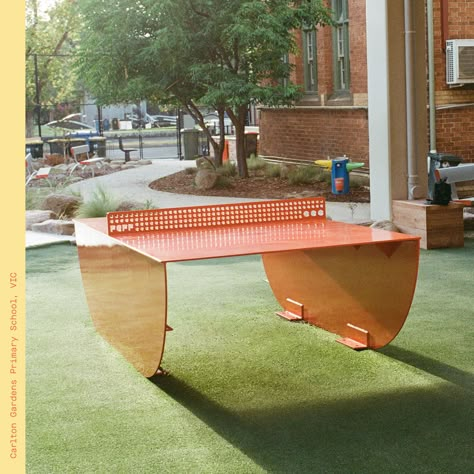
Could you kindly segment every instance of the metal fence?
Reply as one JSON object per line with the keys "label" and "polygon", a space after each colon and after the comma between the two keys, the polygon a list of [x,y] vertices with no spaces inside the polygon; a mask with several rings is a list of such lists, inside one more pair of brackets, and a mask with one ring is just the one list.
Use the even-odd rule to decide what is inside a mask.
{"label": "metal fence", "polygon": [[125,153],[121,150],[119,138],[121,138],[123,149],[129,149],[133,150],[130,154],[131,158],[140,159],[193,159],[197,155],[209,156],[209,143],[207,137],[202,131],[193,133],[191,138],[195,141],[191,148],[186,132],[177,129],[161,130],[155,132],[147,130],[143,132],[139,130],[115,132],[105,132],[102,137],[97,134],[78,134],[74,136],[59,135],[42,137],[42,139],[26,140],[26,153],[31,153],[34,159],[42,158],[44,154],[60,154],[69,153],[72,146],[88,144],[91,151],[97,156],[109,158],[113,160],[124,159]]}

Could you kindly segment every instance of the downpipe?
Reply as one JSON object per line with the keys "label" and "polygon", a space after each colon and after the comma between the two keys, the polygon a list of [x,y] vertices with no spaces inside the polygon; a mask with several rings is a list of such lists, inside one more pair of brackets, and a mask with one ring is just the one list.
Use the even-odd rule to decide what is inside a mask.
{"label": "downpipe", "polygon": [[416,32],[414,29],[413,6],[412,0],[404,0],[405,52],[405,67],[406,89],[406,132],[407,144],[408,198],[410,200],[418,199],[423,196],[423,192],[420,187],[419,178],[417,171],[416,152],[416,129],[415,82],[414,58],[415,56],[415,38]]}

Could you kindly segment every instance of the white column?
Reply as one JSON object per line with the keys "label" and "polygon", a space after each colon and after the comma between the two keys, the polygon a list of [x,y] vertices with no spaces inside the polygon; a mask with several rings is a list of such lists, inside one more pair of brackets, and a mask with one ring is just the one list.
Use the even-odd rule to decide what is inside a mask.
{"label": "white column", "polygon": [[388,25],[387,0],[366,0],[366,9],[368,86],[369,153],[370,159],[371,216],[372,220],[390,220],[392,215],[391,180],[391,167],[390,96]]}
{"label": "white column", "polygon": [[[376,220],[392,220],[392,200],[408,200],[408,190],[409,166],[407,154],[407,117],[406,86],[405,21],[404,0],[366,0],[369,127],[369,150],[371,181],[371,219]],[[425,39],[425,17],[424,2],[415,2],[413,4],[412,18],[416,39],[410,67],[413,76],[415,119],[410,126],[413,139],[411,167],[417,170],[417,197],[421,197],[427,186],[426,158],[427,150],[427,121]]]}

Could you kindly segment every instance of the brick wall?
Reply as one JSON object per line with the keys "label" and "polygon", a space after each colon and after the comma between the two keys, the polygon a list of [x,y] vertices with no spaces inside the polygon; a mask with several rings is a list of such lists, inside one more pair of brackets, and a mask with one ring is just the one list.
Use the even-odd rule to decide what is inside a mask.
{"label": "brick wall", "polygon": [[437,140],[437,151],[453,154],[462,157],[464,162],[474,162],[474,106],[469,107],[453,108],[437,110],[436,118]]}
{"label": "brick wall", "polygon": [[351,91],[353,95],[359,94],[367,92],[367,68],[366,23],[366,0],[349,0],[348,4],[349,22],[349,37],[350,59]]}
{"label": "brick wall", "polygon": [[[316,107],[285,109],[262,109],[260,126],[261,134],[260,150],[263,155],[313,160],[339,156],[344,153],[354,160],[367,163],[368,151],[367,111],[362,109],[348,109],[335,106],[333,111],[328,107],[323,107],[319,111]],[[445,73],[445,57],[443,37],[443,30],[449,39],[474,38],[474,0],[451,0],[444,2],[447,8],[447,23],[442,23],[441,6],[443,0],[436,0],[434,5],[435,59],[437,122],[437,151],[459,155],[466,161],[474,162],[474,107],[439,109],[439,106],[445,106],[474,103],[474,85],[452,88],[446,86]],[[350,36],[350,58],[352,103],[357,106],[367,105],[367,62],[366,53],[365,0],[349,0]],[[319,28],[317,35],[318,81],[318,91],[322,106],[326,104],[333,91],[333,78],[332,31],[330,27]],[[291,59],[297,63],[292,79],[303,85],[303,72],[299,57]]]}
{"label": "brick wall", "polygon": [[359,108],[302,107],[287,109],[263,109],[261,114],[260,131],[260,155],[313,161],[319,159],[333,158],[345,155],[354,161],[368,163],[368,122],[367,109]]}
{"label": "brick wall", "polygon": [[[446,39],[474,39],[474,0],[456,0],[444,1],[440,0],[434,2],[434,41],[436,105],[437,105],[436,120],[437,150],[441,152],[451,153],[460,156],[466,161],[474,162],[474,106],[457,108],[458,107],[441,108],[458,104],[474,104],[474,85],[465,85],[461,87],[449,87],[446,83],[446,59],[443,32]],[[447,22],[443,22],[441,6],[444,2],[444,6]]]}

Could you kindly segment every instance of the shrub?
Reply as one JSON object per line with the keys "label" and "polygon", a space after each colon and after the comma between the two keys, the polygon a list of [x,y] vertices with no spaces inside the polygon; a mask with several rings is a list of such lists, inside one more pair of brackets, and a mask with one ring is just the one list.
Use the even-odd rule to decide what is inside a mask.
{"label": "shrub", "polygon": [[288,180],[290,184],[294,185],[311,184],[318,180],[321,175],[321,171],[314,166],[299,166],[291,170],[288,174]]}
{"label": "shrub", "polygon": [[235,163],[230,161],[226,161],[222,166],[218,168],[218,172],[221,176],[232,177],[236,176],[237,174],[237,169]]}
{"label": "shrub", "polygon": [[42,188],[27,188],[25,194],[25,210],[33,210],[38,209],[41,202],[45,195]]}
{"label": "shrub", "polygon": [[91,199],[83,202],[79,207],[77,213],[77,217],[85,218],[100,217],[105,217],[108,212],[112,212],[116,210],[118,206],[118,202],[108,194],[104,189],[99,187],[94,193]]}
{"label": "shrub", "polygon": [[215,189],[227,189],[233,187],[233,186],[232,182],[228,176],[223,175],[219,174],[215,183],[213,187]]}
{"label": "shrub", "polygon": [[281,166],[277,164],[271,163],[267,163],[265,168],[264,171],[266,177],[272,178],[276,178],[281,177]]}
{"label": "shrub", "polygon": [[253,155],[251,155],[249,159],[247,161],[247,166],[249,171],[255,171],[262,170],[266,167],[267,163],[261,158],[257,156]]}

